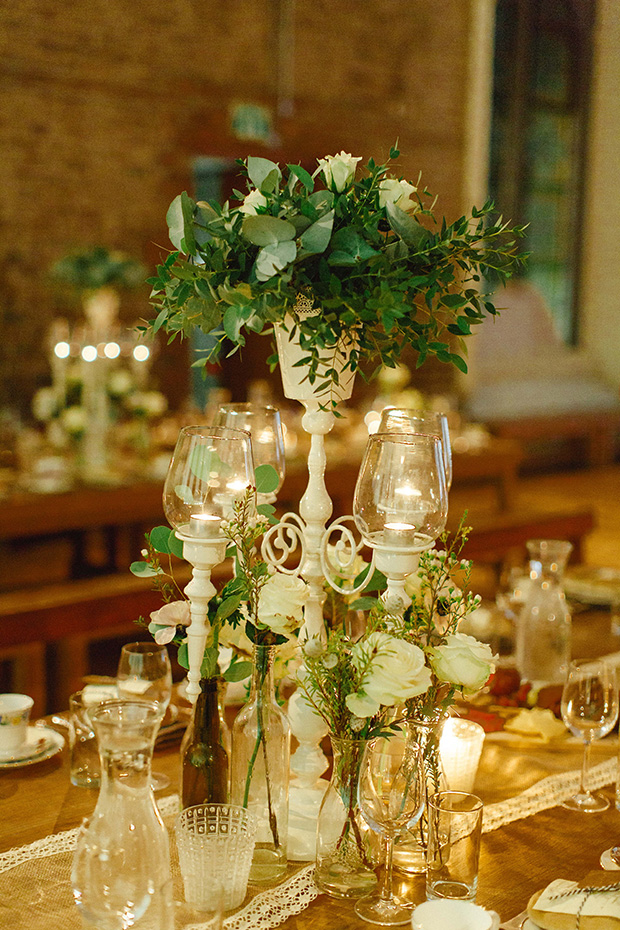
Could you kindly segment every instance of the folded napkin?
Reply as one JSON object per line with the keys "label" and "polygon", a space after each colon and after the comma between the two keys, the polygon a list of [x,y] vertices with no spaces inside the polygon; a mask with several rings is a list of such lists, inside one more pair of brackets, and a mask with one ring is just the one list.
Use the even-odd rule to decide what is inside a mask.
{"label": "folded napkin", "polygon": [[527,912],[531,921],[542,930],[589,930],[620,930],[620,882],[610,882],[610,876],[602,871],[588,875],[585,881],[579,883],[561,879],[554,881],[543,890],[534,894],[528,903]]}
{"label": "folded napkin", "polygon": [[506,731],[527,737],[537,739],[547,744],[552,739],[563,738],[567,736],[568,732],[563,722],[555,717],[551,710],[544,708],[534,708],[530,709],[522,709],[517,715],[506,722],[504,727]]}

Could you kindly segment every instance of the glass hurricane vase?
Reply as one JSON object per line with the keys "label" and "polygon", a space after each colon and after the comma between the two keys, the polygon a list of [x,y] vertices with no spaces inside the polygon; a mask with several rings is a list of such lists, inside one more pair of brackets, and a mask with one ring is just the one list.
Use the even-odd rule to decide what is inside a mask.
{"label": "glass hurricane vase", "polygon": [[273,671],[276,646],[255,645],[253,654],[254,666],[249,700],[239,712],[233,724],[231,766],[231,803],[249,809],[257,819],[256,843],[250,874],[250,882],[270,881],[284,875],[287,863],[288,797],[290,750],[290,727],[287,717],[276,702]]}
{"label": "glass hurricane vase", "polygon": [[377,841],[361,813],[358,801],[358,790],[362,759],[368,740],[341,739],[331,736],[333,755],[332,775],[319,812],[317,828],[317,845],[315,883],[320,890],[335,897],[356,898],[372,892],[378,883],[374,868],[377,864]]}

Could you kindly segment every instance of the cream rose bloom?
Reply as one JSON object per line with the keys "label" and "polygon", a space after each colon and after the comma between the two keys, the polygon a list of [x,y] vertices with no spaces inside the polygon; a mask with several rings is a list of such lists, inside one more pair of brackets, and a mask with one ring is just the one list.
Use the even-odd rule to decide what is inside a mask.
{"label": "cream rose bloom", "polygon": [[256,215],[258,207],[264,207],[267,205],[267,201],[265,197],[260,191],[256,189],[247,194],[242,204],[239,208],[239,212],[249,215]]}
{"label": "cream rose bloom", "polygon": [[362,160],[361,157],[354,157],[350,154],[341,151],[339,155],[331,156],[327,156],[318,160],[320,169],[322,170],[327,187],[336,191],[341,192],[351,185],[354,179],[356,170],[357,163]]}
{"label": "cream rose bloom", "polygon": [[493,653],[488,645],[480,642],[468,634],[456,632],[448,635],[444,644],[431,649],[431,666],[436,677],[441,681],[456,685],[467,695],[473,695],[482,688],[495,668]]}
{"label": "cream rose bloom", "polygon": [[379,712],[381,706],[392,706],[425,692],[431,684],[430,670],[426,667],[424,652],[417,646],[383,632],[374,632],[354,646],[352,650],[352,661],[358,672],[371,660],[358,691],[348,695],[345,700],[348,708],[356,716],[362,718],[372,716]]}
{"label": "cream rose bloom", "polygon": [[258,604],[258,618],[261,623],[267,626],[275,633],[290,637],[294,631],[302,625],[304,618],[303,610],[309,594],[308,586],[300,577],[279,572],[275,572],[261,589]]}
{"label": "cream rose bloom", "polygon": [[380,182],[379,189],[379,202],[381,207],[385,207],[387,203],[392,203],[405,212],[412,210],[416,210],[420,207],[417,202],[410,199],[410,195],[417,191],[417,187],[404,180],[400,180],[385,178]]}

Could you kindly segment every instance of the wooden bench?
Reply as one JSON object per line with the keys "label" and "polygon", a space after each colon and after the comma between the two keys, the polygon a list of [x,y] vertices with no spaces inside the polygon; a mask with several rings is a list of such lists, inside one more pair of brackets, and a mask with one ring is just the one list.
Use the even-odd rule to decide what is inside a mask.
{"label": "wooden bench", "polygon": [[486,421],[486,425],[497,438],[517,440],[525,444],[537,441],[564,440],[576,439],[585,441],[586,463],[592,467],[606,466],[614,462],[618,449],[618,438],[620,434],[620,413],[613,411],[562,414],[550,416],[528,416],[520,418]]}
{"label": "wooden bench", "polygon": [[[527,557],[526,542],[532,539],[557,539],[568,540],[573,546],[570,562],[583,562],[583,538],[596,526],[593,511],[583,510],[555,513],[535,512],[522,509],[515,511],[505,511],[495,514],[468,512],[464,522],[472,528],[462,554],[476,564],[490,565],[498,577],[504,564],[524,564]],[[450,530],[455,531],[457,522],[454,517],[448,524]]]}

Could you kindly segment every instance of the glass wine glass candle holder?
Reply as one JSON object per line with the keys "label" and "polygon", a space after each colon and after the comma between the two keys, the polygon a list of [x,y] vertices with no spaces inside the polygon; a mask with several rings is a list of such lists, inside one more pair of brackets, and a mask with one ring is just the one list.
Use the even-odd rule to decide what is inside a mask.
{"label": "glass wine glass candle holder", "polygon": [[365,544],[372,549],[375,567],[387,576],[387,588],[384,598],[390,609],[403,610],[412,603],[405,590],[405,579],[416,570],[420,553],[431,547],[445,527],[448,507],[447,490],[441,444],[438,436],[419,434],[376,433],[369,438],[355,489],[353,508],[355,522]]}
{"label": "glass wine glass candle holder", "polygon": [[255,468],[267,464],[274,468],[278,476],[278,485],[272,493],[257,493],[258,503],[274,503],[285,477],[285,463],[284,438],[279,410],[275,406],[250,403],[231,403],[221,405],[218,412],[217,424],[224,427],[244,430],[250,433]]}
{"label": "glass wine glass candle holder", "polygon": [[447,491],[449,491],[452,483],[452,455],[448,419],[445,414],[435,413],[421,414],[413,410],[395,407],[387,407],[382,411],[377,433],[388,432],[403,434],[424,434],[436,436],[440,439]]}
{"label": "glass wine glass candle holder", "polygon": [[192,565],[192,578],[184,590],[190,602],[190,623],[187,629],[189,666],[187,697],[194,704],[200,692],[201,668],[208,631],[207,621],[209,601],[217,592],[210,578],[213,568],[225,559],[227,541],[222,532],[222,521],[230,518],[236,501],[244,498],[255,481],[250,434],[244,430],[221,427],[206,427],[192,426],[181,429],[170,464],[163,491],[164,512],[176,535],[183,542],[183,558]]}

